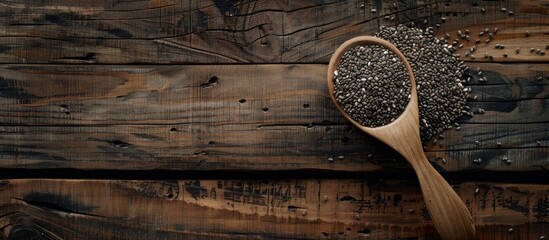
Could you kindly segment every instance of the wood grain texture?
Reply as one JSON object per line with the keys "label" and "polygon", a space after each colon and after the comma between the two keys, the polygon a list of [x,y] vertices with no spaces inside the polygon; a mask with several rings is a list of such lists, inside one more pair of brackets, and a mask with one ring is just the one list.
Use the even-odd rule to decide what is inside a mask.
{"label": "wood grain texture", "polygon": [[[57,168],[140,170],[153,169],[192,170],[283,170],[316,169],[352,171],[382,171],[410,168],[400,156],[386,146],[357,130],[344,125],[307,127],[303,126],[280,126],[258,128],[254,125],[232,125],[215,127],[180,125],[156,126],[137,126],[57,127],[0,127],[1,159],[1,166],[8,168],[46,169]],[[547,154],[547,124],[529,124],[505,131],[515,125],[482,125],[462,125],[461,132],[450,132],[448,137],[434,144],[428,143],[427,157],[441,171],[491,170],[504,171],[527,171],[548,169]],[[482,164],[473,164],[475,158],[482,158]],[[501,149],[496,146],[497,140],[502,142]],[[512,164],[506,164],[504,157],[512,161]],[[535,139],[540,139],[541,146],[537,146]],[[473,141],[482,141],[478,147]],[[330,156],[335,162],[329,161]],[[482,131],[480,137],[478,131]]]}
{"label": "wood grain texture", "polygon": [[[356,171],[378,171],[383,169],[408,168],[398,154],[349,125],[338,112],[328,96],[325,82],[326,66],[320,65],[124,66],[61,65],[2,65],[0,73],[0,118],[1,167],[18,168],[145,169],[201,170],[226,169],[273,170],[318,169]],[[487,113],[459,119],[461,130],[451,129],[443,133],[442,137],[425,142],[428,158],[442,171],[456,171],[482,169],[502,171],[540,170],[548,168],[549,137],[547,108],[548,94],[547,64],[471,64],[471,68],[481,67],[489,79],[487,83],[472,82],[472,93],[478,97],[470,102],[472,110],[482,106]],[[472,159],[481,157],[482,164],[473,164]],[[510,165],[501,160],[504,156],[513,161]],[[328,162],[329,157],[336,158],[335,162]]]}
{"label": "wood grain texture", "polygon": [[[373,34],[381,25],[412,24],[420,26],[440,24],[435,33],[440,37],[469,29],[472,40],[457,51],[473,70],[479,66],[490,81],[481,84],[473,71],[470,109],[484,108],[487,113],[459,119],[461,130],[451,129],[424,143],[427,157],[437,170],[460,181],[450,182],[472,213],[479,239],[537,239],[549,237],[549,186],[475,181],[493,170],[508,181],[548,183],[539,177],[549,169],[549,63],[549,55],[529,53],[529,48],[544,50],[549,42],[549,0],[529,0],[475,1],[471,0],[359,1],[355,0],[229,1],[218,0],[198,1],[152,0],[141,1],[93,0],[36,1],[0,0],[0,179],[0,235],[0,240],[10,239],[384,239],[438,239],[427,212],[416,179],[403,177],[410,169],[398,154],[349,125],[333,106],[327,94],[325,65],[336,48],[351,37]],[[141,174],[161,179],[193,179],[185,180],[105,180],[5,179],[11,172],[33,173],[50,178],[66,177],[89,178],[122,178]],[[250,180],[222,179],[229,170],[257,176],[271,170],[290,170],[297,179],[258,177]],[[334,176],[359,176],[357,171],[381,173],[363,173],[356,179],[322,179],[324,169]],[[497,27],[498,32],[489,44],[478,32]],[[463,56],[478,37],[476,60]],[[494,49],[494,44],[505,44],[505,50]],[[502,7],[515,12],[512,16],[501,11]],[[493,55],[493,60],[482,57],[486,53]],[[482,162],[475,165],[472,160],[481,158]]]}
{"label": "wood grain texture", "polygon": [[[0,235],[5,239],[28,239],[32,236],[39,236],[35,239],[105,239],[115,237],[119,239],[347,239],[375,239],[404,238],[438,239],[424,205],[417,182],[413,181],[394,180],[387,179],[337,180],[324,179],[296,180],[205,180],[149,181],[75,180],[2,180],[0,188]],[[547,206],[549,190],[548,186],[492,183],[479,183],[462,182],[453,185],[472,213],[480,239],[537,239],[549,231]]]}
{"label": "wood grain texture", "polygon": [[[312,1],[308,0],[290,1],[201,1],[152,0],[133,2],[109,1],[43,1],[30,3],[25,1],[0,1],[0,62],[5,63],[234,63],[251,62],[258,63],[327,62],[336,47],[350,38],[362,35],[372,35],[382,25],[412,24],[422,27],[440,25],[436,32],[442,34],[468,28],[477,35],[480,29],[498,27],[500,31],[489,46],[479,45],[479,50],[493,49],[493,44],[500,42],[512,50],[516,47],[531,48],[545,48],[549,31],[549,4],[548,0],[462,1],[443,1],[426,0],[404,1]],[[493,54],[499,61],[546,61],[549,56],[524,53],[504,58],[499,54]],[[504,7],[514,12],[514,16],[500,11]],[[532,33],[528,38],[523,34],[527,28]]]}
{"label": "wood grain texture", "polygon": [[[0,75],[1,84],[0,109],[3,113],[0,123],[4,125],[60,125],[167,124],[189,124],[208,123],[213,125],[237,123],[254,123],[265,126],[272,124],[302,124],[341,123],[345,122],[328,97],[325,65],[208,65],[140,66],[54,65],[2,65]],[[469,73],[473,77],[470,107],[474,110],[484,108],[487,114],[477,114],[473,119],[463,118],[457,121],[465,123],[536,123],[549,121],[546,106],[549,95],[549,64],[469,64],[471,69],[481,68],[488,79],[488,83],[478,83],[475,70]]]}

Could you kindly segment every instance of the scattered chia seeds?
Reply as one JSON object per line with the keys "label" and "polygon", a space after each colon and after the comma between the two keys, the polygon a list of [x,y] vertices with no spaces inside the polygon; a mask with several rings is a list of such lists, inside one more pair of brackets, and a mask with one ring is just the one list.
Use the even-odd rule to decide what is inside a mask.
{"label": "scattered chia seeds", "polygon": [[[464,72],[468,67],[452,54],[455,48],[444,43],[435,37],[433,28],[428,28],[424,30],[416,28],[409,28],[402,25],[395,27],[381,27],[376,36],[389,41],[395,45],[405,56],[409,62],[414,73],[416,80],[418,95],[421,139],[426,140],[437,135],[447,129],[456,119],[464,114],[462,110],[466,110],[466,101],[468,89],[462,86],[468,82],[462,79]],[[471,50],[476,51],[476,47]]]}
{"label": "scattered chia seeds", "polygon": [[345,112],[362,125],[369,127],[377,127],[385,125],[395,120],[404,110],[408,102],[411,90],[409,77],[404,65],[395,54],[381,46],[369,45],[371,46],[358,46],[348,49],[341,57],[338,68],[334,73],[334,82],[335,97]]}

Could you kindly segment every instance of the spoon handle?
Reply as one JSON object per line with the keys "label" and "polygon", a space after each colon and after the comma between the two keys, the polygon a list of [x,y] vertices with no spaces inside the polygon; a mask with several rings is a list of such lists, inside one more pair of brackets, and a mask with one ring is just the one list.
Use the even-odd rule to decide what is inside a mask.
{"label": "spoon handle", "polygon": [[414,167],[420,183],[426,205],[435,226],[442,239],[447,240],[471,240],[475,239],[475,229],[473,221],[469,211],[461,199],[453,189],[446,181],[429,163],[423,152],[421,152],[421,156],[414,156],[423,158],[422,160],[416,159],[417,165]]}

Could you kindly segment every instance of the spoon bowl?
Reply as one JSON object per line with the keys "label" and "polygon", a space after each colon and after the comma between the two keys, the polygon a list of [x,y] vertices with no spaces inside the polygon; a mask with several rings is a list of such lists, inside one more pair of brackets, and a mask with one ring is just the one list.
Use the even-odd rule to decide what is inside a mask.
{"label": "spoon bowl", "polygon": [[[418,100],[414,75],[409,63],[401,52],[391,43],[379,38],[368,36],[362,36],[348,40],[339,47],[332,56],[328,68],[327,80],[330,96],[338,109],[346,119],[359,129],[385,143],[401,154],[409,163],[417,174],[425,202],[435,227],[442,238],[446,240],[464,240],[475,239],[475,229],[472,218],[466,206],[457,194],[439,173],[434,169],[425,156],[420,139],[419,126]],[[381,46],[394,53],[406,67],[411,83],[411,96],[406,107],[399,117],[388,124],[374,128],[361,125],[345,112],[337,100],[334,93],[334,72],[337,68],[341,58],[346,51],[355,46],[367,46],[376,45]]]}

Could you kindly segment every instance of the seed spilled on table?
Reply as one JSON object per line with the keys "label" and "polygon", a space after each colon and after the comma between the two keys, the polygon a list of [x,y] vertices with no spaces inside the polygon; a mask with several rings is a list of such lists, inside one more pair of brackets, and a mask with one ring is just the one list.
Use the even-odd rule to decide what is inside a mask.
{"label": "seed spilled on table", "polygon": [[[396,27],[381,27],[376,36],[391,42],[402,52],[409,62],[415,76],[418,95],[421,138],[426,140],[441,133],[452,125],[456,119],[466,113],[466,100],[469,89],[463,86],[469,82],[462,79],[463,74],[467,67],[464,63],[459,61],[458,57],[452,54],[451,46],[445,44],[435,37],[433,28],[427,28],[426,30],[400,25]],[[342,57],[338,67],[334,74],[334,85],[336,99],[342,107],[354,120],[367,127],[376,127],[385,125],[395,120],[404,110],[409,100],[410,92],[410,81],[404,65],[393,53],[379,46],[358,46],[349,49]],[[473,53],[476,49],[470,49]]]}
{"label": "seed spilled on table", "polygon": [[[461,110],[466,110],[466,100],[469,89],[463,86],[469,82],[463,79],[464,71],[468,69],[466,65],[462,62],[451,52],[450,47],[435,37],[433,28],[428,28],[424,30],[416,28],[410,28],[401,25],[396,27],[381,27],[376,36],[387,40],[395,45],[404,55],[410,64],[415,76],[417,86],[418,96],[421,137],[424,140],[428,139],[441,133],[454,123],[456,119],[464,114]],[[472,51],[476,51],[475,47]]]}

